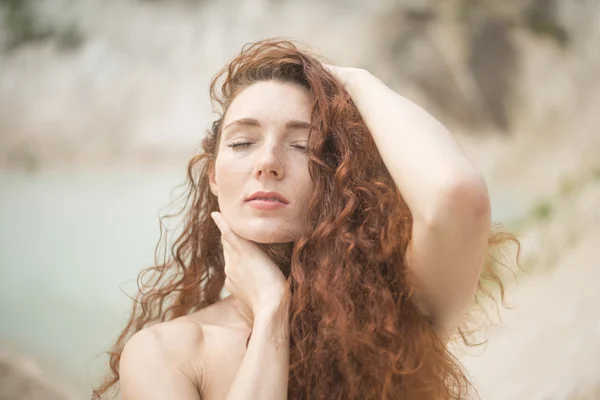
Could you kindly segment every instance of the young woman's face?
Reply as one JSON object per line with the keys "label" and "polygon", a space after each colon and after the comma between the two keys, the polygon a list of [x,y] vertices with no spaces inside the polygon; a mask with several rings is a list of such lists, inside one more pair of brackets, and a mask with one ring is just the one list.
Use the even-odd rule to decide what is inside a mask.
{"label": "young woman's face", "polygon": [[[256,83],[246,88],[235,97],[224,117],[218,154],[210,181],[211,191],[218,199],[220,210],[228,226],[240,236],[259,243],[282,243],[295,241],[306,227],[307,209],[313,186],[308,170],[308,158],[306,154],[311,116],[311,96],[309,90],[297,84],[266,81]],[[283,202],[262,200],[247,200],[258,191],[267,192],[276,192],[283,197]],[[272,195],[258,197],[274,197]]]}

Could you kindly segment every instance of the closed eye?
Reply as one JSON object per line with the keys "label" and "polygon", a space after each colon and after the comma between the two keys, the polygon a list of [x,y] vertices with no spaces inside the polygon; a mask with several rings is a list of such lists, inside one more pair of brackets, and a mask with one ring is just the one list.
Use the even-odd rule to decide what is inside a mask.
{"label": "closed eye", "polygon": [[291,146],[295,148],[296,148],[302,151],[306,151],[306,146],[304,146],[295,144]]}
{"label": "closed eye", "polygon": [[236,142],[228,144],[227,145],[227,146],[235,149],[236,148],[245,148],[252,144],[252,142]]}
{"label": "closed eye", "polygon": [[[252,144],[254,143],[250,142],[234,142],[226,145],[228,146],[228,147],[236,149],[241,149],[246,148]],[[306,151],[306,146],[295,144],[291,146],[301,151]]]}

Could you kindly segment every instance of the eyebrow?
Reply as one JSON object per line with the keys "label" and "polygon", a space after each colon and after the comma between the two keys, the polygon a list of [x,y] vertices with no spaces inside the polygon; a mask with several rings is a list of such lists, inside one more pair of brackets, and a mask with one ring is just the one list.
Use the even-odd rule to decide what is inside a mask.
{"label": "eyebrow", "polygon": [[[234,125],[239,125],[256,127],[260,127],[261,125],[257,119],[251,118],[241,118],[230,123],[223,128],[223,131]],[[290,120],[286,122],[285,127],[287,129],[310,129],[311,124],[307,122],[299,120]]]}

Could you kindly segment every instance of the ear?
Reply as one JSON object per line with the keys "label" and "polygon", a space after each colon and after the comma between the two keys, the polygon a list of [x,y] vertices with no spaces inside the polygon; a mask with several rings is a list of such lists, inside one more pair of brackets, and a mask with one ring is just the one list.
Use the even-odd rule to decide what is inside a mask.
{"label": "ear", "polygon": [[210,189],[214,196],[218,198],[218,191],[215,176],[215,172],[214,163],[209,169],[209,179]]}

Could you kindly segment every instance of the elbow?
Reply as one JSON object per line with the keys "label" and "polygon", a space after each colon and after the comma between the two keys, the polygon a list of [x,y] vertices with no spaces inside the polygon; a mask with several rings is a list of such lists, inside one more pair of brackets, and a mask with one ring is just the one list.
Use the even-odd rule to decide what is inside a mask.
{"label": "elbow", "polygon": [[491,202],[487,186],[484,178],[480,176],[466,178],[460,182],[460,180],[450,187],[448,194],[450,201],[453,201],[463,206],[465,214],[472,219],[485,221],[491,219]]}
{"label": "elbow", "polygon": [[459,223],[462,225],[477,226],[489,231],[491,223],[491,203],[487,186],[483,177],[475,175],[457,178],[446,184],[439,189],[434,208],[429,214],[427,224],[438,225],[440,222],[445,223]]}

